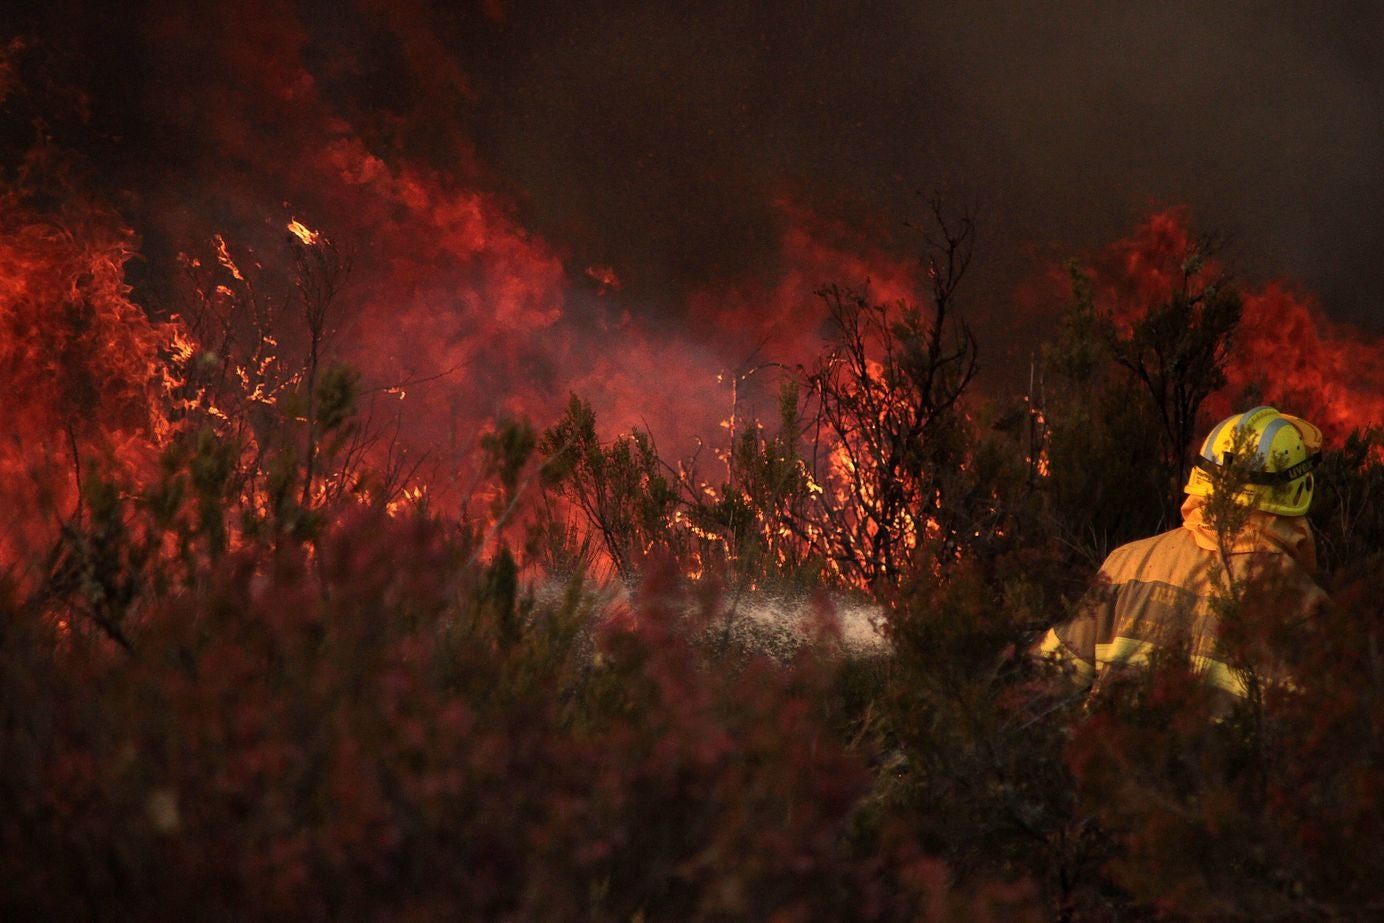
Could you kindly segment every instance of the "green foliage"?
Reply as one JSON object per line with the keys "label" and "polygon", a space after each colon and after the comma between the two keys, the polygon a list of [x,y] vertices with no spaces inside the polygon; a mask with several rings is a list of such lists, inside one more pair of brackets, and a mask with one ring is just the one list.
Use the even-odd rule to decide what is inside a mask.
{"label": "green foliage", "polygon": [[1097,307],[1091,279],[1075,264],[1068,265],[1072,294],[1054,339],[1043,351],[1045,367],[1056,375],[1061,386],[1045,403],[1046,450],[1052,474],[1046,484],[1054,522],[1064,541],[1092,568],[1116,546],[1176,524],[1193,440],[1206,425],[1197,415],[1204,398],[1225,384],[1224,369],[1231,337],[1240,317],[1240,297],[1220,280],[1201,281],[1199,261],[1190,260],[1181,287],[1165,302],[1149,305],[1122,336],[1111,318]]}
{"label": "green foliage", "polygon": [[1018,588],[1001,598],[979,572],[963,567],[943,586],[920,583],[907,589],[890,609],[886,625],[892,651],[875,728],[884,760],[876,777],[876,792],[866,816],[878,837],[906,837],[922,852],[942,858],[961,881],[1026,880],[1040,886],[1054,906],[1067,903],[1091,845],[1074,818],[1071,791],[1063,762],[1064,726],[1081,702],[1063,688],[1044,684],[1045,667],[1026,654],[1035,613],[1027,611]]}
{"label": "green foliage", "polygon": [[1066,268],[1072,292],[1072,296],[1060,318],[1057,335],[1043,346],[1043,356],[1046,367],[1072,381],[1079,391],[1086,392],[1101,378],[1108,365],[1110,343],[1115,338],[1110,319],[1097,311],[1091,279],[1075,261],[1069,261]]}
{"label": "green foliage", "polygon": [[665,548],[671,519],[677,500],[676,491],[665,475],[649,435],[637,430],[604,446],[596,434],[595,415],[589,403],[572,394],[564,418],[544,433],[538,447],[545,458],[543,482],[579,506],[604,542],[605,548],[620,577],[632,580],[652,553]]}
{"label": "green foliage", "polygon": [[1197,414],[1203,400],[1226,383],[1224,368],[1230,349],[1231,336],[1241,317],[1241,300],[1237,292],[1220,279],[1202,281],[1199,277],[1201,261],[1195,253],[1184,265],[1183,283],[1167,302],[1148,306],[1127,337],[1116,337],[1113,343],[1114,357],[1145,389],[1161,426],[1162,445],[1161,460],[1167,473],[1168,519],[1175,513],[1176,500],[1186,480],[1192,443],[1202,424]]}
{"label": "green foliage", "polygon": [[355,415],[359,393],[360,373],[350,366],[342,363],[333,363],[323,368],[316,382],[315,397],[316,424],[323,433],[330,433],[341,428]]}
{"label": "green foliage", "polygon": [[[1318,613],[1283,605],[1288,589],[1254,574],[1220,586],[1223,655],[1249,679],[1250,696],[1229,710],[1174,647],[1086,700],[1027,652],[1112,546],[1166,526],[1201,401],[1217,386],[1240,307],[1234,293],[1190,258],[1179,290],[1117,329],[1085,274],[1072,270],[1072,301],[1045,359],[1047,392],[1004,419],[968,393],[978,348],[955,302],[972,231],[935,213],[927,253],[932,303],[879,305],[840,287],[822,293],[835,330],[819,362],[784,375],[777,422],[737,418],[715,479],[661,459],[648,432],[602,437],[592,406],[574,395],[561,418],[540,433],[527,422],[501,421],[480,442],[480,498],[458,522],[422,509],[389,512],[386,473],[369,470],[358,374],[329,358],[329,309],[345,266],[333,249],[300,251],[296,301],[307,323],[302,368],[267,352],[267,310],[244,279],[209,279],[196,333],[216,347],[174,360],[186,383],[169,398],[174,434],[142,483],[86,461],[77,511],[67,511],[35,585],[0,570],[0,913],[5,918],[920,919],[1370,919],[1384,910],[1384,752],[1384,588],[1379,579],[1381,433],[1355,432],[1318,469],[1314,516],[1335,604]],[[798,601],[807,629],[771,657],[752,634],[734,635],[745,595],[768,587]],[[838,644],[824,587],[879,606],[885,642],[866,654]],[[1234,506],[1209,511],[1228,539],[1244,524]],[[604,587],[590,575],[606,559],[620,579]]]}
{"label": "green foliage", "polygon": [[703,562],[728,574],[737,587],[778,588],[789,592],[819,585],[824,562],[803,534],[820,490],[812,480],[806,460],[799,454],[798,437],[803,425],[800,416],[800,389],[797,380],[786,376],[780,385],[778,430],[769,436],[761,425],[747,426],[728,450],[728,479],[715,491],[691,489],[685,496],[687,520],[701,539],[698,552]]}
{"label": "green foliage", "polygon": [[1384,430],[1373,426],[1351,432],[1340,447],[1325,451],[1320,465],[1314,474],[1315,488],[1310,516],[1316,530],[1319,555],[1324,568],[1330,572],[1348,569],[1366,573],[1374,569],[1384,545]]}
{"label": "green foliage", "polygon": [[0,795],[0,872],[17,885],[0,896],[6,915],[337,917],[401,914],[414,918],[722,919],[787,913],[804,918],[880,917],[900,896],[864,913],[875,860],[847,852],[842,837],[868,776],[817,715],[829,675],[818,660],[783,667],[761,658],[725,672],[703,662],[679,615],[687,604],[672,585],[649,583],[634,623],[594,625],[578,584],[554,604],[518,603],[511,559],[472,567],[471,548],[448,541],[435,523],[363,514],[344,518],[321,536],[312,560],[302,550],[251,546],[231,554],[196,590],[150,608],[132,629],[132,658],[75,636],[60,641],[50,623],[12,606],[4,612],[5,640],[23,645],[0,662],[6,760]]}
{"label": "green foliage", "polygon": [[[206,553],[214,560],[227,550],[231,528],[225,517],[226,508],[233,503],[238,454],[234,444],[218,436],[212,428],[204,426],[192,434],[179,434],[163,453],[160,465],[160,479],[145,489],[142,503],[152,516],[154,527],[177,535],[179,543],[179,555],[185,566],[193,566],[198,553],[196,544],[199,540],[205,544]],[[185,502],[193,500],[193,507],[189,511]],[[190,512],[196,519],[186,518]]]}
{"label": "green foliage", "polygon": [[480,443],[486,459],[484,469],[486,476],[497,476],[507,495],[512,496],[517,489],[519,475],[530,459],[537,445],[537,434],[528,421],[510,421],[501,421],[494,431],[483,435]]}
{"label": "green foliage", "polygon": [[80,632],[93,628],[125,648],[129,647],[125,625],[130,608],[139,597],[144,579],[144,568],[152,552],[148,542],[140,542],[131,532],[125,520],[119,485],[92,468],[82,485],[82,501],[86,514],[64,528],[50,577],[34,596],[32,606],[62,605],[70,608],[70,621],[80,621]]}

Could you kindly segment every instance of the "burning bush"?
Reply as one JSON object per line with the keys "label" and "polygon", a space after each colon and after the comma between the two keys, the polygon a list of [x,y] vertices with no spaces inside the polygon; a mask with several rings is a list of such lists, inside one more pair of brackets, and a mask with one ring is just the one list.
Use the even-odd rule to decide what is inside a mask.
{"label": "burning bush", "polygon": [[[1170,212],[1065,281],[1074,288],[1063,328],[1045,357],[1053,383],[1006,414],[969,394],[978,345],[954,298],[969,259],[970,225],[933,212],[929,303],[877,302],[842,286],[820,294],[832,333],[818,361],[785,371],[775,431],[733,409],[723,479],[661,457],[648,431],[605,438],[581,397],[541,433],[526,423],[498,423],[479,440],[475,491],[442,503],[362,411],[368,383],[333,350],[334,312],[351,263],[321,232],[289,224],[287,289],[261,293],[224,238],[205,261],[185,260],[191,287],[179,317],[156,320],[132,300],[122,272],[135,243],[119,219],[34,156],[0,194],[0,383],[9,399],[0,462],[7,521],[0,552],[0,910],[19,918],[917,919],[1322,918],[1377,915],[1384,673],[1378,655],[1379,432],[1367,429],[1337,442],[1319,471],[1317,522],[1336,604],[1309,624],[1286,619],[1272,583],[1242,588],[1226,605],[1223,644],[1248,675],[1270,661],[1289,682],[1266,681],[1228,720],[1214,720],[1208,692],[1175,651],[1088,704],[1026,654],[1035,635],[1063,614],[1111,545],[1164,526],[1206,404],[1258,387],[1231,358],[1235,336],[1267,349],[1266,310],[1313,316],[1284,292],[1236,294]],[[765,587],[848,590],[878,607],[887,653],[841,653],[829,630],[778,656],[724,640],[741,594]],[[556,599],[536,593],[546,568],[572,575]],[[586,581],[603,564],[620,579],[615,592],[592,592]],[[561,269],[543,250],[544,292]]]}
{"label": "burning bush", "polygon": [[94,206],[67,179],[56,154],[37,150],[26,161],[17,184],[0,186],[0,387],[6,398],[0,453],[0,500],[10,512],[0,530],[0,558],[8,565],[32,570],[43,567],[43,555],[57,537],[59,524],[82,518],[81,481],[93,464],[111,465],[127,477],[147,475],[169,425],[160,391],[166,383],[160,353],[172,338],[172,329],[153,322],[130,298],[123,267],[134,251],[134,238],[111,211]]}

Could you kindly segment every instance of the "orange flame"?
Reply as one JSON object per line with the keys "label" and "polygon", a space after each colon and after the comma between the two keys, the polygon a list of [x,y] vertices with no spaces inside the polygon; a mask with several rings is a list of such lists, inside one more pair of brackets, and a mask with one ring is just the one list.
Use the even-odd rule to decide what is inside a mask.
{"label": "orange flame", "polygon": [[[1327,318],[1316,297],[1280,278],[1258,288],[1242,287],[1242,319],[1234,334],[1227,369],[1228,386],[1205,402],[1208,416],[1227,416],[1247,390],[1258,391],[1263,400],[1312,420],[1320,426],[1329,440],[1338,442],[1353,428],[1384,423],[1384,338]],[[1153,214],[1128,237],[1109,246],[1095,256],[1089,269],[1097,303],[1126,334],[1148,306],[1168,299],[1181,281],[1196,247],[1187,207],[1175,207]],[[1200,267],[1206,278],[1214,278],[1221,269],[1212,258]],[[1065,275],[1054,271],[1052,279]]]}
{"label": "orange flame", "polygon": [[186,355],[189,346],[177,322],[155,323],[130,299],[123,268],[133,252],[133,236],[109,211],[74,196],[52,213],[31,206],[18,191],[0,189],[0,392],[6,397],[0,444],[0,505],[9,511],[0,533],[0,567],[25,566],[31,556],[43,554],[60,524],[79,511],[78,486],[91,465],[100,462],[121,479],[138,481],[152,473],[157,448],[172,430],[166,399],[175,384],[161,355]]}
{"label": "orange flame", "polygon": [[306,246],[313,246],[319,244],[321,240],[321,236],[319,232],[308,228],[294,217],[287,226],[287,230]]}

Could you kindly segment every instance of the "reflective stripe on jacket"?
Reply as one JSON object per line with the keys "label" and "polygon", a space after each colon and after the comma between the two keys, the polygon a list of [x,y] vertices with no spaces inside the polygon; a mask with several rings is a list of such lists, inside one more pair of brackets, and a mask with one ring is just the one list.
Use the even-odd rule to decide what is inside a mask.
{"label": "reflective stripe on jacket", "polygon": [[1189,497],[1182,507],[1183,523],[1179,528],[1117,548],[1101,567],[1096,586],[1083,598],[1073,619],[1048,631],[1038,649],[1070,664],[1083,682],[1097,687],[1107,667],[1143,663],[1158,646],[1173,642],[1186,644],[1193,668],[1204,674],[1210,683],[1236,696],[1244,696],[1247,688],[1241,675],[1225,663],[1220,650],[1215,598],[1224,593],[1226,569],[1237,582],[1261,575],[1279,580],[1298,612],[1307,613],[1325,601],[1325,594],[1310,576],[1315,567],[1315,545],[1305,517],[1283,517],[1255,510],[1228,549],[1224,566],[1216,532],[1204,519],[1204,498]]}

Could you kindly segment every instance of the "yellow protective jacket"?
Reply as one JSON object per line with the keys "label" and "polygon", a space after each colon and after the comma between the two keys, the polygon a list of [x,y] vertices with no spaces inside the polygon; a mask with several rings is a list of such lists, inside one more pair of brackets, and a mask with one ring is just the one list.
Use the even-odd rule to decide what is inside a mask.
{"label": "yellow protective jacket", "polygon": [[1254,510],[1228,549],[1224,565],[1215,529],[1204,519],[1204,497],[1189,497],[1182,507],[1183,523],[1179,528],[1117,548],[1102,565],[1095,587],[1083,598],[1073,619],[1049,630],[1039,646],[1040,651],[1071,664],[1082,681],[1096,688],[1111,667],[1142,663],[1157,646],[1185,642],[1193,664],[1214,685],[1235,696],[1245,696],[1246,687],[1241,675],[1224,662],[1218,640],[1218,619],[1213,601],[1226,585],[1226,576],[1238,581],[1259,577],[1273,579],[1298,613],[1307,615],[1327,598],[1312,576],[1315,569],[1315,545],[1306,517],[1285,517]]}

